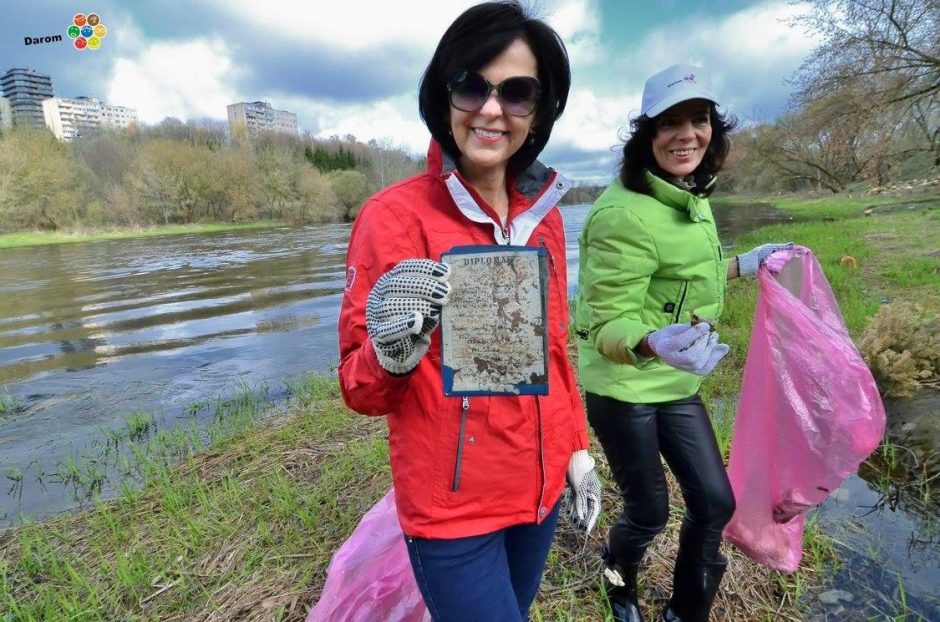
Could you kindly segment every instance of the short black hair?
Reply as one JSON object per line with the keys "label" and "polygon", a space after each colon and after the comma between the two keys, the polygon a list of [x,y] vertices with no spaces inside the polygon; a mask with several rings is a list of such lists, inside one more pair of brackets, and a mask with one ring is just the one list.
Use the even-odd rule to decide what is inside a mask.
{"label": "short black hair", "polygon": [[533,162],[548,142],[555,120],[559,118],[565,109],[571,82],[570,67],[567,51],[558,33],[544,22],[532,16],[517,0],[482,3],[469,8],[454,21],[443,35],[422,78],[419,90],[419,112],[432,136],[451,157],[458,159],[460,152],[450,132],[449,115],[450,107],[447,84],[456,74],[464,70],[477,71],[501,54],[517,39],[523,39],[530,47],[537,61],[537,76],[541,84],[541,97],[534,113],[533,134],[509,160],[509,169],[514,172],[522,171]]}
{"label": "short black hair", "polygon": [[[657,130],[657,117],[642,115],[631,120],[631,133],[623,148],[623,154],[620,166],[619,177],[625,187],[636,192],[649,195],[651,191],[645,174],[647,170],[660,177],[665,178],[669,176],[657,164],[652,149],[652,142]],[[737,118],[733,115],[719,112],[715,104],[709,102],[710,111],[709,115],[712,128],[712,137],[702,161],[693,173],[696,189],[702,189],[702,194],[710,194],[710,189],[705,191],[708,181],[720,171],[731,148],[730,134],[737,126]]]}

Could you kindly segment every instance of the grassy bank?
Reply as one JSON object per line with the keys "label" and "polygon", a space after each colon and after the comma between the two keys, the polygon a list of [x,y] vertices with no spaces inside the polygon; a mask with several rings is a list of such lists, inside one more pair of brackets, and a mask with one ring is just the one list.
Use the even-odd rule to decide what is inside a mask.
{"label": "grassy bank", "polygon": [[[329,557],[354,528],[361,515],[386,492],[390,482],[384,421],[352,415],[342,404],[334,378],[317,378],[295,385],[287,411],[253,424],[260,411],[255,400],[235,403],[210,434],[191,433],[188,439],[168,432],[162,437],[136,421],[114,439],[134,458],[123,470],[129,480],[115,500],[53,520],[0,532],[0,621],[53,620],[302,620],[321,589]],[[800,220],[758,231],[738,241],[739,250],[767,241],[792,240],[814,249],[835,291],[850,330],[856,335],[885,298],[935,300],[937,295],[940,220],[939,197],[917,209],[882,209],[864,217],[862,209],[874,202],[850,203],[836,197],[813,204],[791,200],[783,206]],[[607,611],[599,590],[599,548],[618,507],[618,498],[607,485],[602,520],[587,544],[565,524],[559,531],[533,617],[537,620],[604,620]],[[820,583],[823,563],[833,554],[826,539],[810,528],[802,570],[788,577],[767,571],[731,549],[729,573],[715,607],[715,620],[800,620],[794,603],[806,586]],[[756,296],[753,280],[732,282],[720,328],[733,353],[703,385],[703,394],[711,404],[718,435],[726,450]],[[654,543],[640,578],[649,620],[669,595],[670,572],[682,509],[676,493],[667,532]],[[858,268],[842,267],[840,257],[853,255]],[[206,449],[192,453],[191,440],[206,439]],[[609,482],[609,473],[601,462],[602,476]],[[79,466],[86,473],[93,465]]]}
{"label": "grassy bank", "polygon": [[267,221],[237,223],[227,223],[223,222],[182,225],[170,225],[102,230],[46,231],[31,231],[0,234],[0,249],[29,246],[137,238],[189,234],[199,234],[229,231],[241,231],[285,226],[281,221]]}

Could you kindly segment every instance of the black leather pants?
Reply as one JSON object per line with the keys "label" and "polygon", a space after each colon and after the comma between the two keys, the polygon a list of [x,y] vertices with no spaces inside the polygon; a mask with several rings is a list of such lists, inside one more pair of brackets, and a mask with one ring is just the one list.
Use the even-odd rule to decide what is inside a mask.
{"label": "black leather pants", "polygon": [[653,404],[632,404],[587,392],[586,401],[589,422],[602,446],[623,499],[623,513],[609,531],[609,552],[620,565],[627,566],[639,563],[649,543],[666,525],[669,509],[665,475],[660,458],[661,453],[679,483],[687,509],[681,525],[678,560],[683,565],[697,567],[721,560],[719,552],[722,531],[734,512],[735,504],[733,494],[707,413],[698,395],[670,402]]}

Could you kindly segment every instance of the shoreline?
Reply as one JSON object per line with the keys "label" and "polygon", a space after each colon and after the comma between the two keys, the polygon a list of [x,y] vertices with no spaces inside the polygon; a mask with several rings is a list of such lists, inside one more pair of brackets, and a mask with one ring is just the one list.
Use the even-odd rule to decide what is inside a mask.
{"label": "shoreline", "polygon": [[[335,378],[313,378],[292,389],[290,401],[274,418],[258,419],[257,403],[238,399],[204,449],[186,449],[170,434],[145,430],[138,439],[121,439],[144,448],[115,499],[37,523],[0,531],[0,613],[10,610],[16,620],[42,619],[45,614],[93,620],[137,618],[168,620],[203,619],[302,620],[322,586],[325,564],[365,511],[387,491],[389,480],[384,420],[351,414],[341,402]],[[937,299],[929,255],[940,246],[940,195],[931,195],[922,209],[861,215],[868,205],[904,202],[905,197],[841,197],[784,201],[778,206],[799,219],[762,228],[734,241],[737,250],[786,237],[813,249],[834,290],[847,325],[856,342],[885,291],[899,298]],[[732,549],[728,586],[716,602],[715,619],[730,621],[770,615],[798,621],[797,600],[805,589],[823,584],[826,563],[837,556],[828,537],[808,528],[803,566],[796,575],[781,575],[757,566]],[[604,464],[600,465],[605,492],[603,518],[587,544],[566,526],[561,526],[536,606],[540,619],[603,620],[605,605],[598,591],[599,559],[596,554],[619,502]],[[730,282],[721,336],[732,346],[732,355],[703,384],[702,397],[709,405],[720,443],[726,452],[756,295],[753,283]],[[651,617],[669,594],[669,574],[682,506],[674,493],[669,526],[650,551],[641,584],[646,613]],[[857,270],[839,264],[845,254],[857,259]]]}
{"label": "shoreline", "polygon": [[289,226],[286,222],[264,220],[239,223],[213,222],[209,223],[196,223],[184,225],[162,225],[103,230],[89,229],[82,229],[71,231],[25,231],[0,234],[0,249],[110,240],[131,239],[191,234],[203,234],[234,231],[245,231]]}

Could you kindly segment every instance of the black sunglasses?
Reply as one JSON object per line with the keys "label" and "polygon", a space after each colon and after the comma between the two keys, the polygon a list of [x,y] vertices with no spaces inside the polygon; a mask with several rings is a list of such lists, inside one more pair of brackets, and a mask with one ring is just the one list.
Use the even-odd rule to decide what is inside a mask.
{"label": "black sunglasses", "polygon": [[447,85],[450,104],[459,110],[467,112],[475,112],[481,109],[494,91],[503,110],[514,116],[529,116],[535,111],[541,95],[541,86],[537,78],[529,76],[517,76],[508,78],[494,86],[479,73],[468,71],[461,71]]}

